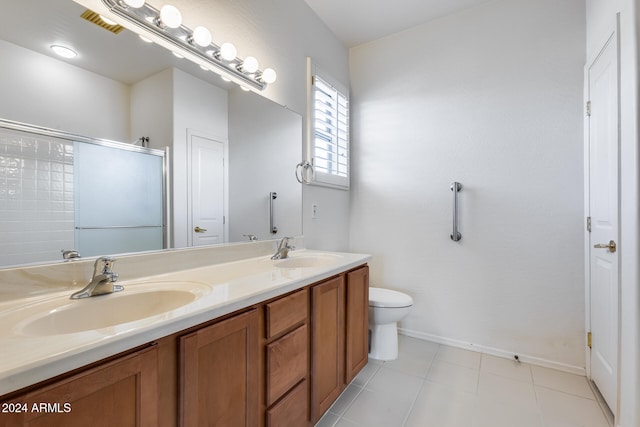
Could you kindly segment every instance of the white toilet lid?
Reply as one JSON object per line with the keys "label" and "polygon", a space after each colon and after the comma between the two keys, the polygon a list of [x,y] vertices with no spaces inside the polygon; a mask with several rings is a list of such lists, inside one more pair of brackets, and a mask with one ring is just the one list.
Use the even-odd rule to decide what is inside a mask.
{"label": "white toilet lid", "polygon": [[369,287],[369,306],[372,307],[395,308],[408,307],[413,305],[413,300],[411,296],[400,292],[381,288]]}

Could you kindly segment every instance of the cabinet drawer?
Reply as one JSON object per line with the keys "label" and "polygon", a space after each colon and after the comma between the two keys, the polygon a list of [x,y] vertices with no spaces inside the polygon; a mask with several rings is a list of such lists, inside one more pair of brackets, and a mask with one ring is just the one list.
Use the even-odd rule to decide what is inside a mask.
{"label": "cabinet drawer", "polygon": [[283,332],[289,328],[297,324],[306,320],[308,311],[307,296],[307,290],[305,289],[270,303],[266,304],[265,310],[266,316],[266,338],[269,339]]}
{"label": "cabinet drawer", "polygon": [[300,383],[279,402],[266,412],[266,427],[281,427],[304,426],[308,424],[308,390],[307,381],[305,380]]}
{"label": "cabinet drawer", "polygon": [[308,370],[308,357],[307,353],[308,343],[308,334],[307,325],[305,324],[270,344],[266,345],[267,372],[266,405],[270,406],[297,383],[306,377]]}

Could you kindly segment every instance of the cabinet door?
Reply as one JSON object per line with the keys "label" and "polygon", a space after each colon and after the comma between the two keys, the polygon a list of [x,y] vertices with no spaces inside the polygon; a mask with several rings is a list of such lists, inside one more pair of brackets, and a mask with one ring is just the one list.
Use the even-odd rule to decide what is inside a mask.
{"label": "cabinet door", "polygon": [[346,342],[345,365],[345,383],[349,384],[357,374],[368,362],[368,308],[369,270],[367,266],[352,271],[347,274],[346,295]]}
{"label": "cabinet door", "polygon": [[181,425],[187,427],[213,426],[226,427],[254,427],[258,421],[258,315],[256,309],[198,330],[180,338],[181,359],[180,363],[181,379]]}
{"label": "cabinet door", "polygon": [[344,280],[342,275],[312,287],[312,318],[311,322],[312,346],[312,375],[311,415],[313,423],[317,421],[339,395],[344,387]]}
{"label": "cabinet door", "polygon": [[157,363],[157,348],[154,346],[79,373],[11,400],[15,404],[21,403],[26,412],[17,414],[0,414],[0,426],[59,427],[97,427],[130,426],[157,427],[158,374]]}

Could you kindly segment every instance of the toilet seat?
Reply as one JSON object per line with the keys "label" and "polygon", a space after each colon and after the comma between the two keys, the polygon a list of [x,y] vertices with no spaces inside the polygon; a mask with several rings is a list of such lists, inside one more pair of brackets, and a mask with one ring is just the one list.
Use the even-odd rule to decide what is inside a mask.
{"label": "toilet seat", "polygon": [[392,308],[398,308],[409,307],[413,305],[413,300],[409,295],[388,289],[369,287],[369,307]]}

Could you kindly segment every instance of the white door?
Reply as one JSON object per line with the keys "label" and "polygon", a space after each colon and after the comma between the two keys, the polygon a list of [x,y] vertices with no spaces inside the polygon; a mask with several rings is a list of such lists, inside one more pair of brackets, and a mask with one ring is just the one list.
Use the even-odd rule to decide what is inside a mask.
{"label": "white door", "polygon": [[619,199],[618,195],[619,183],[618,164],[619,160],[618,141],[618,63],[615,37],[611,37],[599,55],[588,68],[588,92],[590,103],[590,116],[588,120],[589,174],[589,215],[591,219],[591,232],[589,236],[589,259],[590,329],[592,334],[591,361],[591,376],[612,411],[616,411],[617,388],[618,326],[619,282],[618,272],[619,242],[618,219]]}
{"label": "white door", "polygon": [[189,156],[189,190],[190,204],[188,246],[195,246],[225,243],[225,205],[224,143],[190,132],[189,137],[190,151]]}

